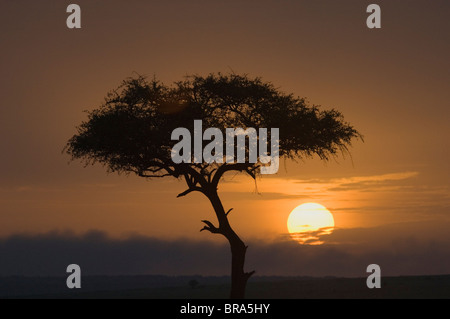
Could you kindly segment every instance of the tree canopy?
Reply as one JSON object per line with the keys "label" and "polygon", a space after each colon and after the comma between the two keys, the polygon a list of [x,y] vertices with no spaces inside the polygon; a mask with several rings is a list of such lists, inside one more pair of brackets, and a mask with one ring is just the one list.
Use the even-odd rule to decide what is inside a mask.
{"label": "tree canopy", "polygon": [[175,128],[184,127],[193,130],[194,120],[203,120],[203,127],[214,127],[223,130],[234,127],[247,128],[279,128],[279,157],[300,158],[316,155],[325,160],[347,149],[353,138],[361,138],[360,133],[344,120],[342,114],[335,109],[323,110],[318,106],[309,104],[306,99],[283,93],[269,82],[265,82],[260,78],[251,78],[246,75],[226,74],[219,74],[204,76],[193,75],[171,85],[166,85],[155,79],[149,80],[142,76],[128,78],[115,90],[108,93],[103,104],[98,108],[88,112],[88,119],[77,128],[78,132],[67,142],[66,151],[75,159],[82,159],[87,164],[100,163],[106,166],[109,171],[132,173],[145,177],[188,176],[196,184],[201,182],[201,175],[205,182],[217,183],[226,171],[233,170],[245,172],[253,177],[257,174],[261,163],[232,164],[228,163],[174,163],[171,158],[171,151],[176,141],[171,140],[171,133]]}

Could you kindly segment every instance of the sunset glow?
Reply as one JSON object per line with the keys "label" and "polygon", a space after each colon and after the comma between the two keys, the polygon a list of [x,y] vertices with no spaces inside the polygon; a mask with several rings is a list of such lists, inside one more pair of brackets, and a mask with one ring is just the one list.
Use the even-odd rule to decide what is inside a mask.
{"label": "sunset glow", "polygon": [[287,223],[288,230],[292,238],[302,244],[307,244],[314,245],[323,244],[324,242],[320,240],[320,236],[331,234],[335,225],[332,214],[322,205],[315,203],[305,203],[295,208],[290,214]]}

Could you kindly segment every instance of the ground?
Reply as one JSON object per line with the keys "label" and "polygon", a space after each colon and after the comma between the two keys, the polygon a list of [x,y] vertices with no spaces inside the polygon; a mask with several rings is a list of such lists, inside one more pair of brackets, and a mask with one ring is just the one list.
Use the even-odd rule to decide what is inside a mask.
{"label": "ground", "polygon": [[[0,298],[46,298],[129,299],[213,299],[227,298],[229,290],[229,277],[178,276],[180,277],[158,276],[87,276],[82,278],[82,289],[69,290],[66,286],[65,277],[8,277],[0,278]],[[415,298],[450,298],[450,274],[439,276],[417,276],[383,277],[381,283],[381,289],[369,289],[366,285],[366,278],[343,278],[327,277],[323,278],[305,277],[254,277],[249,283],[247,289],[247,299],[305,299],[337,298],[341,299],[400,298],[404,299]],[[194,279],[200,284],[194,288],[189,285],[189,281]]]}

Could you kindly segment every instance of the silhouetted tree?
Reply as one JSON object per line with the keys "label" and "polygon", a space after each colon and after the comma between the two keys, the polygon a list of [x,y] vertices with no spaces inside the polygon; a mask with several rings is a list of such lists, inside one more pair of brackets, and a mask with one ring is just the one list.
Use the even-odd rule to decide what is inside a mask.
{"label": "silhouetted tree", "polygon": [[231,269],[231,298],[244,298],[246,283],[254,271],[244,272],[244,264],[247,247],[230,225],[227,214],[232,210],[225,210],[218,194],[218,185],[225,173],[233,171],[246,173],[254,179],[260,172],[262,162],[252,163],[183,163],[175,164],[171,157],[171,149],[178,141],[170,140],[173,129],[184,127],[193,132],[194,120],[203,120],[203,128],[214,127],[224,132],[226,128],[267,128],[270,136],[270,128],[279,128],[279,157],[295,159],[317,155],[324,160],[346,151],[352,139],[362,137],[353,127],[344,121],[341,113],[335,110],[321,110],[316,106],[310,106],[305,99],[282,93],[270,83],[244,75],[228,74],[211,74],[207,76],[189,76],[171,86],[167,86],[155,79],[150,81],[141,76],[125,79],[119,88],[109,93],[100,107],[88,113],[88,119],[78,127],[78,133],[68,141],[65,150],[74,159],[82,159],[87,164],[101,163],[111,172],[133,173],[146,178],[161,178],[167,176],[184,179],[188,188],[176,197],[181,197],[193,192],[199,192],[205,195],[211,203],[217,218],[217,224],[207,220],[201,221],[206,225],[200,230],[222,235],[229,241],[232,256]]}

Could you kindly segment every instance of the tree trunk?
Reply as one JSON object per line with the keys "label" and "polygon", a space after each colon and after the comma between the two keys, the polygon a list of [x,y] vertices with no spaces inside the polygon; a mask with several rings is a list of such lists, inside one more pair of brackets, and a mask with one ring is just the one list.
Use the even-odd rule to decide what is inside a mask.
{"label": "tree trunk", "polygon": [[245,258],[247,247],[244,243],[234,231],[229,224],[227,214],[224,209],[216,190],[208,192],[208,197],[212,204],[219,222],[219,227],[213,232],[219,233],[226,237],[230,245],[232,258],[231,267],[231,284],[230,299],[241,299],[245,298],[245,292],[247,281],[254,272],[254,271],[248,273],[244,272]]}
{"label": "tree trunk", "polygon": [[232,257],[231,283],[230,299],[241,299],[245,298],[245,293],[247,282],[250,277],[253,273],[245,273],[244,269],[246,250],[247,248],[244,244],[242,240],[232,231],[236,238],[236,241],[232,240],[226,236],[229,241],[231,249]]}

